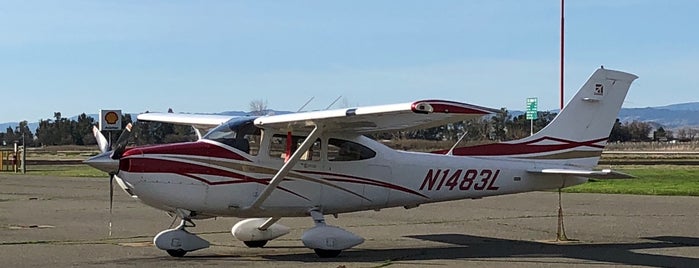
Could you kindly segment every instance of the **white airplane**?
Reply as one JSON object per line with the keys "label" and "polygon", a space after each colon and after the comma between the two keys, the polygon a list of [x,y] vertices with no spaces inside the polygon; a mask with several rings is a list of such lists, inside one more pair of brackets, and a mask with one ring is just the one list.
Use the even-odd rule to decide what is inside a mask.
{"label": "white airplane", "polygon": [[[568,104],[548,126],[532,136],[519,140],[459,148],[431,153],[423,153],[395,150],[363,135],[372,133],[432,127],[494,113],[499,110],[462,103],[439,100],[426,100],[409,103],[254,117],[237,117],[164,113],[140,113],[138,120],[192,125],[200,137],[198,141],[142,147],[126,148],[130,127],[120,136],[113,151],[108,151],[107,141],[98,130],[94,132],[103,153],[84,162],[109,173],[128,194],[148,205],[175,215],[182,220],[178,227],[160,232],[154,239],[155,246],[177,257],[209,246],[209,242],[184,229],[195,226],[191,220],[218,217],[245,217],[231,228],[232,235],[251,247],[262,247],[269,241],[289,233],[289,228],[277,223],[282,217],[311,217],[315,224],[301,236],[302,243],[322,257],[332,257],[363,242],[363,238],[339,227],[327,225],[323,216],[401,206],[409,210],[421,204],[561,188],[584,183],[590,178],[620,178],[628,175],[608,170],[594,170],[631,83],[638,77],[628,73],[600,68],[596,70]],[[208,133],[202,136],[200,130],[209,129]]]}

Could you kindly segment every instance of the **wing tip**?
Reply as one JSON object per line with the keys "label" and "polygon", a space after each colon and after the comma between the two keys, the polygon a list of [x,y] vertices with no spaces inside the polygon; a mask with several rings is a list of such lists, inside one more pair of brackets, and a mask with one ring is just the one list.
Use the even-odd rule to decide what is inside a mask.
{"label": "wing tip", "polygon": [[443,100],[430,99],[428,100],[421,100],[413,102],[411,106],[411,110],[416,113],[446,113],[469,114],[477,114],[484,115],[496,113],[501,111],[498,109],[489,108],[465,103]]}

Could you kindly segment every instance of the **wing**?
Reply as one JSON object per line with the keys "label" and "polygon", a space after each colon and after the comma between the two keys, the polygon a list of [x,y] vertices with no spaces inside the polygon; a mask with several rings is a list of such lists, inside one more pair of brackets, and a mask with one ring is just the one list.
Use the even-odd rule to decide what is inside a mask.
{"label": "wing", "polygon": [[164,113],[144,113],[138,115],[137,118],[140,121],[147,121],[169,123],[183,125],[191,125],[194,129],[200,139],[202,133],[206,133],[210,129],[230,120],[237,116],[214,115],[196,114],[186,114]]}
{"label": "wing", "polygon": [[474,105],[456,102],[440,100],[424,100],[408,103],[330,110],[268,116],[257,118],[254,123],[259,127],[284,131],[291,130],[310,130],[317,125],[322,125],[325,131],[349,131],[362,134],[391,131],[426,128],[442,125],[452,122],[462,121],[500,112],[500,110],[482,107]]}
{"label": "wing", "polygon": [[[309,135],[285,162],[279,170],[272,178],[265,188],[257,197],[250,206],[243,209],[260,209],[265,201],[299,160],[304,152],[311,146],[322,133],[338,131],[357,133],[361,134],[419,128],[426,128],[441,125],[452,122],[470,119],[497,112],[498,110],[462,103],[437,100],[426,100],[409,103],[330,110],[258,117],[254,122],[256,126],[269,130],[288,131],[309,131]],[[291,145],[287,145],[288,151]]]}
{"label": "wing", "polygon": [[530,169],[526,171],[532,173],[549,174],[570,175],[589,178],[608,179],[619,179],[634,178],[634,176],[620,172],[614,171],[609,169],[599,170],[587,170],[565,169]]}

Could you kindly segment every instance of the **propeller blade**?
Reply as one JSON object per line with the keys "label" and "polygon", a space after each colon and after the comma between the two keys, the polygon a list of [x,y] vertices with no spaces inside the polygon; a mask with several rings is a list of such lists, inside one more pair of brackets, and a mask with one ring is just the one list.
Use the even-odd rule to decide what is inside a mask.
{"label": "propeller blade", "polygon": [[109,145],[107,140],[104,136],[99,130],[96,126],[93,126],[93,134],[96,140],[101,153],[103,153],[107,151]]}
{"label": "propeller blade", "polygon": [[114,148],[111,158],[117,160],[115,159],[120,159],[125,150],[128,143],[131,139],[132,135],[131,129],[132,130],[132,123],[128,123],[125,128],[117,140],[116,146]]}

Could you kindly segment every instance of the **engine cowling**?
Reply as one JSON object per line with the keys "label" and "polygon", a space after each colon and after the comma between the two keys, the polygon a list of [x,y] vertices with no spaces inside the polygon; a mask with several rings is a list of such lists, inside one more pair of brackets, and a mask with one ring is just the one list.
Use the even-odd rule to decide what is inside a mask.
{"label": "engine cowling", "polygon": [[345,250],[365,242],[363,238],[339,227],[326,225],[318,225],[304,232],[301,239],[305,246],[312,249],[331,250]]}
{"label": "engine cowling", "polygon": [[262,218],[252,218],[239,221],[233,226],[231,230],[232,235],[237,239],[241,241],[263,241],[272,240],[287,234],[289,233],[290,229],[289,227],[276,223],[272,224],[270,227],[265,230],[257,229],[268,219]]}

